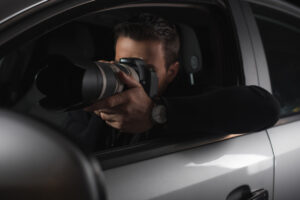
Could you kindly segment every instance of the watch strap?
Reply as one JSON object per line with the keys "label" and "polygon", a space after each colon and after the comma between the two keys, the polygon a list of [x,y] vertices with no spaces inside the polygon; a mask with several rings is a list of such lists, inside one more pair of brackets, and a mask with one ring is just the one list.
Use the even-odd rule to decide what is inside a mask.
{"label": "watch strap", "polygon": [[152,110],[151,116],[152,120],[155,125],[164,125],[167,121],[167,107],[163,99],[158,97],[154,98],[153,97],[154,105],[154,106]]}

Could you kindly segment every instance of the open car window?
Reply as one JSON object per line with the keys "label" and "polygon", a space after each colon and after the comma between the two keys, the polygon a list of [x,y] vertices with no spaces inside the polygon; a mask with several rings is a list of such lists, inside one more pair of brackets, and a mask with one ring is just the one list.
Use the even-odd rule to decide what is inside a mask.
{"label": "open car window", "polygon": [[[190,7],[181,8],[177,7],[151,7],[114,9],[107,11],[92,14],[83,18],[77,19],[25,44],[6,54],[0,61],[0,76],[1,78],[0,87],[3,92],[1,99],[1,106],[7,108],[32,116],[47,122],[63,130],[68,120],[70,113],[64,112],[50,111],[40,106],[39,101],[45,96],[38,89],[35,84],[35,79],[36,75],[41,69],[48,56],[52,54],[56,54],[84,59],[91,61],[104,60],[114,60],[114,43],[113,29],[115,25],[130,18],[132,14],[137,12],[144,13],[164,13],[162,16],[179,24],[184,24],[192,28],[196,34],[201,51],[203,62],[202,70],[194,75],[195,86],[190,86],[188,81],[189,75],[181,69],[182,81],[174,91],[171,91],[171,95],[194,95],[202,92],[211,87],[222,87],[234,85],[243,84],[243,79],[235,42],[234,34],[227,17],[226,13],[224,14],[222,9],[208,6],[200,6],[196,8]],[[58,77],[54,75],[49,81],[55,83]],[[184,13],[184,18],[178,16],[178,12]],[[111,147],[116,147],[124,144],[111,145]],[[143,141],[148,140],[145,137]]]}

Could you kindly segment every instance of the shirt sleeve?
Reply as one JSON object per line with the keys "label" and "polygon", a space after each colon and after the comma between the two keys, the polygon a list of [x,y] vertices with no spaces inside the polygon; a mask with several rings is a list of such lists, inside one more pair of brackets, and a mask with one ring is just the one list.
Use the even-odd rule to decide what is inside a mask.
{"label": "shirt sleeve", "polygon": [[251,132],[259,131],[270,127],[276,123],[279,117],[279,105],[276,99],[268,92],[262,88],[255,86],[237,86],[235,87],[219,88],[199,95],[184,97],[169,97],[163,98],[167,106],[167,117],[168,121],[166,125],[166,130],[169,132],[179,133],[180,132],[212,132],[222,134],[227,134]]}
{"label": "shirt sleeve", "polygon": [[97,149],[100,144],[104,142],[103,139],[101,141],[101,133],[103,138],[106,131],[105,130],[104,123],[100,118],[93,114],[88,113],[83,111],[73,111],[68,113],[67,123],[66,121],[64,128],[68,135],[76,141],[80,145],[85,149],[91,151],[93,151]]}

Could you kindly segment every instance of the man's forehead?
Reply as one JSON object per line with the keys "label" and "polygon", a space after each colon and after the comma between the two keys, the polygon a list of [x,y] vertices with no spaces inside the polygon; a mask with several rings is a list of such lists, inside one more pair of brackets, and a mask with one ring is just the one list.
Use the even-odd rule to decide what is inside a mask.
{"label": "man's forehead", "polygon": [[162,53],[162,45],[159,41],[147,40],[142,40],[140,41],[134,40],[128,37],[121,37],[117,39],[116,48],[116,56],[117,56],[125,57],[123,56],[131,57],[138,57],[144,59],[154,59]]}

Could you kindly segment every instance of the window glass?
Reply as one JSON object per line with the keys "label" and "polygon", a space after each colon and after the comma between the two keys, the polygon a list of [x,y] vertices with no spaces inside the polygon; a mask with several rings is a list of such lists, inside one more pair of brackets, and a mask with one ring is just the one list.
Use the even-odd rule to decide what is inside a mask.
{"label": "window glass", "polygon": [[300,19],[290,15],[264,7],[253,4],[252,6],[261,36],[267,60],[269,69],[273,93],[279,101],[281,105],[281,117],[297,114],[300,112]]}

